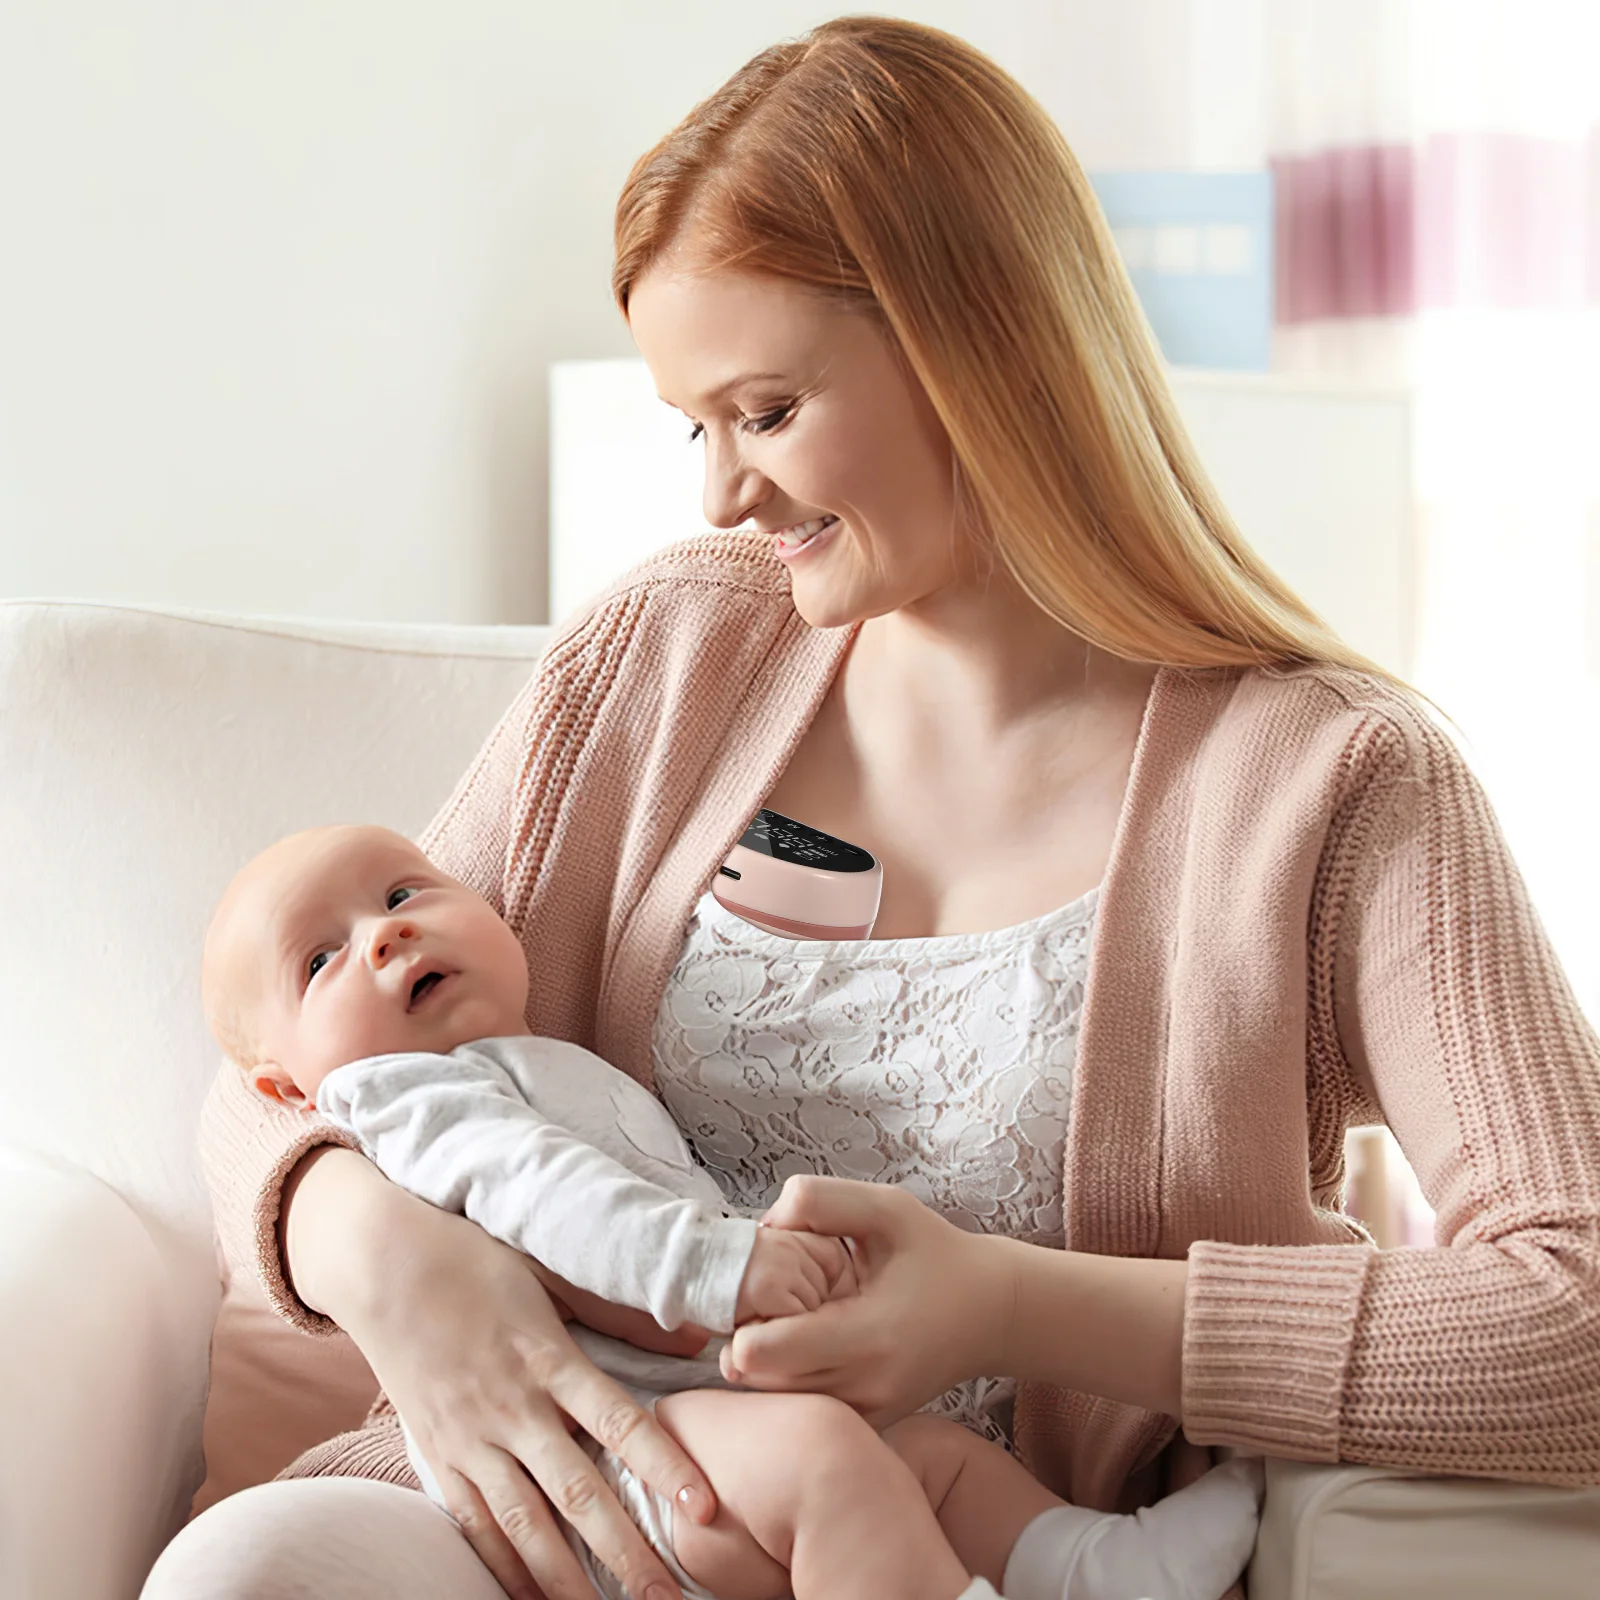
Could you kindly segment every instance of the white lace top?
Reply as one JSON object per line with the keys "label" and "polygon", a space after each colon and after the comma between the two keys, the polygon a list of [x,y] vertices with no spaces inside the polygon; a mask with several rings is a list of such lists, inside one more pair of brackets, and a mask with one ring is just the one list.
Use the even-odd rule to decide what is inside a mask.
{"label": "white lace top", "polygon": [[[958,1226],[1056,1247],[1063,1245],[1063,1163],[1079,1025],[1098,888],[1079,899],[1026,923],[983,933],[859,941],[796,941],[757,929],[704,893],[692,914],[684,947],[666,986],[652,1035],[657,1090],[732,1206],[759,1212],[775,1201],[787,1175],[808,1172],[902,1185]],[[978,1378],[928,1406],[1009,1447],[1013,1384]]]}

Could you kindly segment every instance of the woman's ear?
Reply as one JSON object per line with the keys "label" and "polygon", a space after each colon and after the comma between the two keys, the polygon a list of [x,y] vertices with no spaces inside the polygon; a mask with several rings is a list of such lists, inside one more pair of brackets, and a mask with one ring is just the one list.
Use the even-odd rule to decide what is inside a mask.
{"label": "woman's ear", "polygon": [[300,1111],[310,1108],[310,1099],[294,1082],[285,1069],[273,1062],[261,1062],[249,1069],[250,1085],[258,1093],[290,1110]]}

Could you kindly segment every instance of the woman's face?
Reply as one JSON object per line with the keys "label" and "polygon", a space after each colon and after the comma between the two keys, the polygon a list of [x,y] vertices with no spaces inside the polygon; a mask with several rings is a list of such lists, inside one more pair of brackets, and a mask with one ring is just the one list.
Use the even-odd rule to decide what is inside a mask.
{"label": "woman's face", "polygon": [[704,513],[712,526],[732,528],[748,520],[769,536],[789,568],[796,610],[813,627],[836,627],[913,604],[970,576],[972,542],[957,525],[949,442],[921,385],[901,365],[887,335],[875,320],[788,280],[733,271],[689,272],[664,263],[641,277],[630,295],[629,324],[662,398],[683,412],[705,451]]}

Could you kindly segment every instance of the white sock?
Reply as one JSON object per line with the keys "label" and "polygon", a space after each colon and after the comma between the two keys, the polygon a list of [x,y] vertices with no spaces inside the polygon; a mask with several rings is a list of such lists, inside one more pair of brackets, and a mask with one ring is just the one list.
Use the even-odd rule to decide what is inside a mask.
{"label": "white sock", "polygon": [[1217,1600],[1244,1570],[1254,1547],[1264,1486],[1262,1459],[1241,1457],[1214,1468],[1196,1482],[1152,1505],[1124,1517],[1067,1505],[1042,1514],[1025,1528],[1009,1556],[1002,1585],[1006,1600]]}

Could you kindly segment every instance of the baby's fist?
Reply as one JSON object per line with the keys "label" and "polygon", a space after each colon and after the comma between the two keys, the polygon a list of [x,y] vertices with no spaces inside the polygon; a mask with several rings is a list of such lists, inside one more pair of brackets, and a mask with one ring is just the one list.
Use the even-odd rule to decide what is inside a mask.
{"label": "baby's fist", "polygon": [[740,1285],[735,1312],[735,1324],[815,1311],[827,1300],[855,1292],[855,1276],[852,1258],[843,1242],[836,1238],[783,1229],[760,1227]]}

